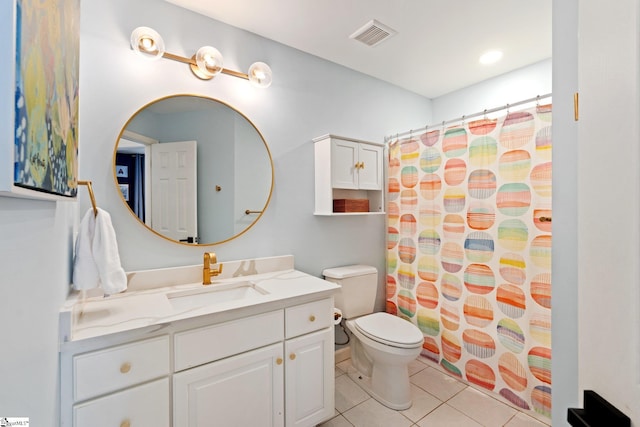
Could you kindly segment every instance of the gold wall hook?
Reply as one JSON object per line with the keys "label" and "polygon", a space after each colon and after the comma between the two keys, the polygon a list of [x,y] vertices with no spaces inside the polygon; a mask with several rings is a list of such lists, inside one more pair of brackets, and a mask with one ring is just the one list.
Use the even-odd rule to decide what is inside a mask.
{"label": "gold wall hook", "polygon": [[77,185],[82,185],[87,186],[92,206],[94,212],[94,216],[97,216],[98,213],[96,200],[94,194],[92,186],[92,181],[88,180],[79,180]]}

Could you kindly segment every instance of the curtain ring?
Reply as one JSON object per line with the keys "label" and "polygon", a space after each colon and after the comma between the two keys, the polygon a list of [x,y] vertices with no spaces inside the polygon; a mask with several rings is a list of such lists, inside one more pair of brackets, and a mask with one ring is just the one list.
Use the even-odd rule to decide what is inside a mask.
{"label": "curtain ring", "polygon": [[462,115],[462,126],[466,125],[465,124],[465,121],[466,115]]}
{"label": "curtain ring", "polygon": [[487,109],[484,109],[484,113],[483,111],[484,114],[483,119],[486,120],[487,120]]}
{"label": "curtain ring", "polygon": [[506,110],[507,114],[508,115],[510,111],[509,112],[510,106],[507,102],[506,106]]}
{"label": "curtain ring", "polygon": [[540,95],[537,95],[536,98],[536,107],[539,107]]}

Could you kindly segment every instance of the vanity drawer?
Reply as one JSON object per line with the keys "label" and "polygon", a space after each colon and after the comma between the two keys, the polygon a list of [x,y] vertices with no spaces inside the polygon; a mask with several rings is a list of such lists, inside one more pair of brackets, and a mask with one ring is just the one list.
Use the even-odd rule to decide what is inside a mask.
{"label": "vanity drawer", "polygon": [[284,315],[283,310],[279,310],[236,320],[179,333],[175,334],[174,348],[175,352],[175,368],[176,372],[257,348],[283,340],[284,336]]}
{"label": "vanity drawer", "polygon": [[168,335],[156,338],[114,347],[94,352],[83,354],[73,357],[74,402],[80,401],[111,392],[163,376],[168,375],[170,371],[169,340]]}
{"label": "vanity drawer", "polygon": [[73,427],[169,427],[170,419],[169,403],[170,399],[168,377],[87,402],[75,405],[73,409]]}
{"label": "vanity drawer", "polygon": [[333,302],[332,298],[325,299],[304,304],[285,309],[286,321],[285,320],[286,337],[287,339],[307,333],[328,327],[333,324]]}

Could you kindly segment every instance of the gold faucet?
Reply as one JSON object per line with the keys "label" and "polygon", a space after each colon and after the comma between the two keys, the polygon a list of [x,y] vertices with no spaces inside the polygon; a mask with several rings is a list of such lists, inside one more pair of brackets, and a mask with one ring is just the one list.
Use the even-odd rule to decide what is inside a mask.
{"label": "gold faucet", "polygon": [[211,276],[217,276],[222,273],[223,265],[222,263],[219,264],[217,269],[211,268],[211,264],[217,264],[217,257],[215,253],[211,252],[204,252],[203,273],[203,285],[211,285]]}

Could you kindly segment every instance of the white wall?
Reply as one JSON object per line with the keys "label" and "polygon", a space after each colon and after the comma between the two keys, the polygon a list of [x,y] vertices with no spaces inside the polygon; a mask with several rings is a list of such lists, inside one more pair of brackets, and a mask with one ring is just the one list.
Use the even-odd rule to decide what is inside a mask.
{"label": "white wall", "polygon": [[3,348],[0,358],[0,413],[4,416],[29,417],[32,425],[53,426],[58,416],[58,311],[67,295],[70,281],[73,227],[76,202],[50,202],[0,197],[0,336]]}
{"label": "white wall", "polygon": [[567,426],[567,409],[579,407],[578,384],[578,250],[578,174],[578,123],[574,121],[573,94],[578,91],[578,0],[562,0],[553,2],[553,107],[553,210],[552,297],[552,426]]}
{"label": "white wall", "polygon": [[[464,115],[474,114],[550,93],[552,92],[552,59],[547,59],[511,72],[482,82],[472,86],[433,99],[433,116],[431,124],[436,125],[441,122],[460,118]],[[550,101],[548,100],[541,100],[541,104]],[[520,106],[519,109],[527,106]],[[501,112],[495,114],[505,114]]]}
{"label": "white wall", "polygon": [[[314,190],[313,137],[329,133],[382,142],[385,134],[431,118],[430,100],[320,59],[157,0],[130,1],[115,0],[107,2],[82,2],[80,125],[80,177],[93,180],[98,204],[110,211],[117,234],[123,267],[127,270],[200,263],[204,250],[215,250],[220,261],[244,258],[294,253],[297,268],[319,276],[324,268],[351,263],[371,264],[384,271],[385,226],[383,216],[313,217]],[[111,156],[118,133],[132,113],[151,100],[175,93],[203,94],[222,100],[243,112],[263,134],[272,153],[275,169],[275,186],[270,206],[257,224],[246,233],[233,241],[212,247],[189,247],[169,242],[150,233],[137,222],[123,205],[113,184]],[[210,81],[197,80],[185,64],[168,60],[150,61],[135,54],[128,46],[131,30],[140,25],[150,26],[162,34],[169,52],[190,56],[202,45],[212,44],[223,53],[226,68],[245,71],[253,61],[269,62],[274,74],[273,84],[266,91],[255,88],[242,79],[221,75]],[[380,274],[378,304],[383,307],[384,274]],[[81,194],[82,207],[88,206],[87,197]]]}
{"label": "white wall", "polygon": [[640,7],[636,0],[620,0],[615,2],[579,1],[579,81],[581,110],[579,123],[578,182],[578,229],[579,379],[580,390],[593,389],[630,417],[636,427],[640,425],[640,316],[639,249],[640,220],[639,188],[640,172],[638,166],[640,147],[638,86],[639,66],[638,16]]}

